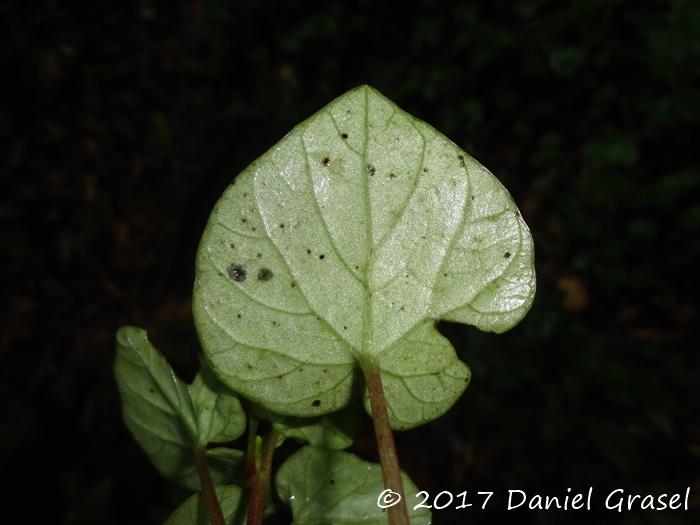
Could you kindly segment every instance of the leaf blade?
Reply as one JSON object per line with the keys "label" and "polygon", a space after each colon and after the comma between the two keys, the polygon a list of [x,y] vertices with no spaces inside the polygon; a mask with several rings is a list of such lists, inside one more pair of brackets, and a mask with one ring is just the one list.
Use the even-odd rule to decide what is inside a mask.
{"label": "leaf blade", "polygon": [[[293,454],[280,468],[276,477],[276,485],[279,497],[291,507],[295,525],[323,524],[328,525],[348,525],[359,522],[380,525],[388,522],[386,509],[379,507],[377,503],[380,495],[384,489],[380,465],[367,462],[350,453],[306,446]],[[411,504],[408,511],[413,525],[431,524],[431,513],[426,507],[415,510]],[[408,502],[419,501],[415,497],[418,491],[415,485],[406,474],[402,473],[405,495]]]}
{"label": "leaf blade", "polygon": [[[312,417],[340,409],[354,396],[358,367],[369,359],[388,363],[394,346],[412,347],[411,335],[426,323],[442,319],[471,323],[482,329],[501,332],[519,322],[531,305],[535,287],[531,236],[508,192],[488,171],[433,128],[405,113],[376,91],[364,85],[344,95],[301,124],[241,174],[215,207],[198,253],[194,311],[203,346],[217,374],[231,387],[269,409],[290,416]],[[432,330],[432,342],[449,361],[439,371],[445,391],[443,397],[412,401],[423,405],[391,422],[397,428],[419,424],[446,411],[466,387],[470,371]],[[436,389],[428,373],[420,380],[406,377],[389,390],[388,404],[405,404],[410,391]],[[275,277],[267,282],[254,277],[261,268],[269,268]],[[227,268],[246,267],[246,279],[233,278]]]}
{"label": "leaf blade", "polygon": [[[125,423],[136,440],[159,472],[165,477],[195,491],[202,490],[195,460],[195,451],[214,439],[232,440],[241,435],[245,428],[245,418],[237,396],[216,379],[204,363],[192,386],[196,396],[193,400],[189,386],[178,378],[163,356],[149,341],[145,331],[132,326],[125,326],[117,332],[114,372],[122,400],[122,412]],[[214,457],[208,460],[214,483],[220,483],[228,479],[232,474],[225,464]]]}
{"label": "leaf blade", "polygon": [[[245,511],[246,503],[243,497],[243,490],[239,487],[235,485],[217,485],[214,489],[222,510],[223,515],[227,524],[236,525],[244,525],[246,518],[246,513]],[[192,496],[182,503],[168,518],[163,525],[210,525],[211,522],[209,518],[204,498],[202,492]]]}

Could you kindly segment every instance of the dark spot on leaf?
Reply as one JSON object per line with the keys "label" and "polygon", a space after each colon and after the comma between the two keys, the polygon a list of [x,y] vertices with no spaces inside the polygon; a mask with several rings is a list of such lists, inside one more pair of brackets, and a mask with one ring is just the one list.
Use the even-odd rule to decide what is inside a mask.
{"label": "dark spot on leaf", "polygon": [[234,243],[231,243],[230,246],[231,249],[235,249],[235,247]]}
{"label": "dark spot on leaf", "polygon": [[262,253],[257,253],[256,255],[259,259],[262,255]]}
{"label": "dark spot on leaf", "polygon": [[238,319],[242,318],[242,314],[238,313],[240,314],[237,314],[237,318],[240,318]]}
{"label": "dark spot on leaf", "polygon": [[248,369],[252,369],[253,367],[254,366],[250,363],[247,363],[246,365]]}
{"label": "dark spot on leaf", "polygon": [[334,480],[332,479],[330,479],[329,482],[330,484],[334,484]]}
{"label": "dark spot on leaf", "polygon": [[460,162],[460,167],[464,168],[466,167],[464,159],[464,157],[460,155],[458,158]]}
{"label": "dark spot on leaf", "polygon": [[278,379],[281,379],[279,380],[283,379],[283,376],[282,375],[278,375]]}
{"label": "dark spot on leaf", "polygon": [[329,371],[327,369],[323,369],[322,371],[323,373],[327,373]]}
{"label": "dark spot on leaf", "polygon": [[346,133],[344,133],[340,136],[344,139],[347,139],[348,138],[348,134]]}
{"label": "dark spot on leaf", "polygon": [[152,387],[150,390],[151,393],[154,393],[154,389]]}
{"label": "dark spot on leaf", "polygon": [[307,254],[311,254],[311,249],[307,249]]}
{"label": "dark spot on leaf", "polygon": [[246,280],[247,276],[247,271],[244,265],[239,263],[233,263],[228,269],[229,277],[233,280],[237,282],[242,282]]}
{"label": "dark spot on leaf", "polygon": [[256,231],[256,228],[254,227],[251,228],[252,231]]}
{"label": "dark spot on leaf", "polygon": [[357,265],[356,264],[354,268],[357,270],[359,270],[359,266]]}
{"label": "dark spot on leaf", "polygon": [[372,164],[368,164],[367,167],[370,176],[374,176],[376,171],[376,169]]}
{"label": "dark spot on leaf", "polygon": [[273,278],[273,271],[267,268],[261,268],[258,273],[258,280],[263,281],[268,281]]}
{"label": "dark spot on leaf", "polygon": [[317,399],[318,400],[315,400],[310,404],[314,407],[319,407],[321,405],[321,401]]}
{"label": "dark spot on leaf", "polygon": [[297,285],[296,284],[295,282],[291,282],[291,288],[293,288]]}
{"label": "dark spot on leaf", "polygon": [[241,222],[246,223],[247,221],[246,222],[246,218],[243,217],[242,219],[241,217]]}
{"label": "dark spot on leaf", "polygon": [[473,199],[474,201],[475,197],[473,195],[470,197],[472,201]]}
{"label": "dark spot on leaf", "polygon": [[394,178],[395,180],[396,176],[394,173],[390,173],[389,178],[393,180]]}
{"label": "dark spot on leaf", "polygon": [[297,369],[299,370],[297,371],[303,372],[304,369],[301,367]]}
{"label": "dark spot on leaf", "polygon": [[328,166],[330,162],[330,159],[327,157],[326,157],[322,160],[322,164],[325,166]]}
{"label": "dark spot on leaf", "polygon": [[277,326],[278,323],[276,323],[278,322],[273,320],[272,323],[273,326]]}
{"label": "dark spot on leaf", "polygon": [[505,258],[509,258],[511,256],[510,252],[505,252],[504,256]]}
{"label": "dark spot on leaf", "polygon": [[344,329],[347,329],[347,326],[343,326]]}
{"label": "dark spot on leaf", "polygon": [[322,253],[320,256],[319,254],[319,259],[324,259],[325,257],[324,253],[323,255]]}
{"label": "dark spot on leaf", "polygon": [[423,173],[427,173],[428,171],[428,169],[427,168],[423,168]]}
{"label": "dark spot on leaf", "polygon": [[285,226],[284,222],[283,224],[282,222],[279,226],[280,228],[284,228]]}

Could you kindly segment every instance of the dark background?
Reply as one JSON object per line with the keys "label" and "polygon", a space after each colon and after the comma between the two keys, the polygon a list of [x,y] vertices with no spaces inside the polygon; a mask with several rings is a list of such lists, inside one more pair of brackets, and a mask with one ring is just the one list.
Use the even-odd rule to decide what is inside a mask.
{"label": "dark background", "polygon": [[[697,327],[700,248],[700,1],[684,0],[339,1],[80,1],[0,1],[0,187],[1,327],[0,338],[0,492],[2,515],[24,514],[23,522],[82,524],[160,524],[174,507],[168,489],[123,426],[112,370],[114,330],[127,323],[142,326],[187,381],[196,372],[198,345],[191,314],[195,251],[210,210],[231,179],[299,122],[354,86],[369,83],[406,110],[436,127],[489,168],[509,189],[532,230],[536,245],[538,292],[532,311],[520,325],[501,337],[454,325],[441,326],[475,374],[467,393],[442,420],[397,436],[402,465],[422,490],[468,492],[471,510],[435,512],[435,524],[490,523],[700,524],[700,356]],[[618,512],[604,509],[604,496],[617,487],[629,494],[683,493],[691,486],[691,511]],[[522,489],[530,496],[584,492],[594,489],[592,511],[505,511],[507,490]],[[368,419],[353,450],[369,460],[376,456]],[[476,491],[497,492],[484,511]]]}

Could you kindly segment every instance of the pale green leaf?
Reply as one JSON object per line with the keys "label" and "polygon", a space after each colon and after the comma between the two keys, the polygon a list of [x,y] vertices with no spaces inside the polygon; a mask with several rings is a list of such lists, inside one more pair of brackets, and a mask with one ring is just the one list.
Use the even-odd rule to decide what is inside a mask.
{"label": "pale green leaf", "polygon": [[[241,488],[235,485],[219,485],[215,487],[216,494],[225,520],[227,525],[243,525],[246,521],[246,502]],[[192,496],[182,503],[169,517],[163,525],[210,525],[210,521],[203,493],[199,493]]]}
{"label": "pale green leaf", "polygon": [[[384,489],[380,464],[369,463],[350,453],[307,446],[294,453],[280,468],[276,477],[276,485],[279,497],[290,505],[294,520],[292,525],[345,525],[363,523],[376,525],[388,523],[387,510],[378,506],[378,500]],[[412,525],[431,524],[431,513],[426,507],[414,510],[412,502],[420,502],[420,498],[416,498],[418,489],[403,471],[402,476],[409,517]]]}
{"label": "pale green leaf", "polygon": [[347,405],[356,390],[359,365],[375,362],[381,369],[392,427],[409,429],[444,413],[465,390],[471,374],[433,325],[440,319],[470,324],[483,330],[501,332],[517,324],[531,306],[535,289],[532,237],[509,194],[491,173],[436,130],[406,113],[373,89],[364,85],[345,94],[293,130],[285,138],[240,174],[216,205],[199,247],[194,302],[195,319],[206,355],[218,376],[234,390],[280,414],[309,417],[335,411]]}
{"label": "pale green leaf", "polygon": [[319,447],[341,450],[352,445],[360,423],[361,408],[357,403],[353,403],[339,411],[321,416],[310,418],[304,418],[282,415],[271,412],[256,404],[251,403],[251,407],[258,416],[271,422],[278,432],[279,437],[277,446],[281,445],[285,440],[290,438]]}
{"label": "pale green leaf", "polygon": [[[208,441],[230,441],[241,435],[245,429],[245,417],[236,395],[217,380],[205,363],[191,386],[179,379],[161,353],[150,343],[144,330],[128,326],[120,329],[117,334],[117,349],[115,361],[115,374],[122,400],[122,409],[124,421],[136,440],[149,457],[156,468],[164,477],[177,482],[194,491],[201,490],[195,459],[196,450],[206,445]],[[209,465],[214,483],[221,483],[227,480],[231,471],[221,461],[211,459]]]}
{"label": "pale green leaf", "polygon": [[208,443],[221,443],[234,440],[241,435],[246,425],[246,418],[236,394],[223,384],[212,371],[205,359],[200,359],[201,367],[189,389],[198,417],[198,437],[200,446],[204,446]]}
{"label": "pale green leaf", "polygon": [[215,447],[207,450],[207,457],[210,471],[217,470],[223,472],[225,477],[221,477],[226,483],[230,483],[245,487],[248,481],[246,466],[246,456],[245,452],[235,449],[223,447]]}

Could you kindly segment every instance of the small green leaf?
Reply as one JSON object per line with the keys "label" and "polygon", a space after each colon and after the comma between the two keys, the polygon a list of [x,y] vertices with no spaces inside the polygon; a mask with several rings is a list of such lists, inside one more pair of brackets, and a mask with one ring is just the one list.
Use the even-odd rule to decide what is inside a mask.
{"label": "small green leaf", "polygon": [[353,444],[355,436],[358,430],[360,421],[361,407],[354,403],[337,412],[313,418],[303,418],[280,415],[269,411],[258,405],[252,403],[252,408],[259,417],[272,422],[273,426],[277,429],[279,436],[277,447],[281,445],[284,440],[290,438],[319,447],[341,450],[346,448]]}
{"label": "small green leaf", "polygon": [[272,411],[291,416],[313,417],[340,410],[355,396],[360,366],[378,365],[386,384],[386,401],[393,428],[409,428],[431,420],[448,410],[468,385],[471,373],[434,326],[441,319],[473,325],[485,331],[503,332],[519,322],[531,306],[535,289],[532,237],[509,194],[491,173],[432,127],[410,116],[369,86],[362,86],[340,97],[289,133],[283,140],[245,170],[225,192],[212,213],[199,249],[193,309],[203,348],[215,372],[228,386]]}
{"label": "small green leaf", "polygon": [[207,450],[208,464],[213,475],[216,470],[226,474],[223,478],[219,475],[227,483],[231,483],[242,486],[245,486],[248,481],[246,469],[246,457],[245,452],[235,449],[223,447],[216,447]]}
{"label": "small green leaf", "polygon": [[[367,462],[350,453],[307,446],[294,453],[280,468],[276,477],[276,485],[279,497],[290,505],[294,520],[292,525],[346,525],[358,523],[375,524],[388,524],[387,509],[379,507],[378,500],[384,489],[380,465]],[[416,498],[417,488],[406,474],[402,472],[402,477],[411,525],[431,524],[431,512],[426,508],[413,509],[414,505],[420,502],[420,498]]]}
{"label": "small green leaf", "polygon": [[[216,494],[221,507],[224,518],[227,525],[243,525],[246,521],[246,501],[242,498],[243,492],[241,488],[235,485],[219,485],[215,487]],[[185,501],[169,516],[164,525],[208,525],[211,523],[209,517],[203,494],[199,493],[192,496]]]}
{"label": "small green leaf", "polygon": [[198,437],[200,446],[205,446],[209,443],[221,443],[234,440],[240,436],[245,428],[246,418],[236,394],[223,384],[215,375],[204,358],[200,358],[201,368],[195,379],[189,388],[198,418]]}
{"label": "small green leaf", "polygon": [[[163,356],[149,341],[144,330],[128,326],[120,329],[117,334],[117,351],[115,361],[115,375],[122,399],[123,419],[137,441],[150,458],[156,468],[164,477],[177,482],[194,491],[201,490],[195,459],[195,451],[211,441],[221,442],[235,439],[245,431],[245,417],[236,395],[220,382],[205,363],[190,387],[177,377]],[[209,464],[214,483],[221,483],[227,479],[230,470],[221,462],[214,459]]]}

